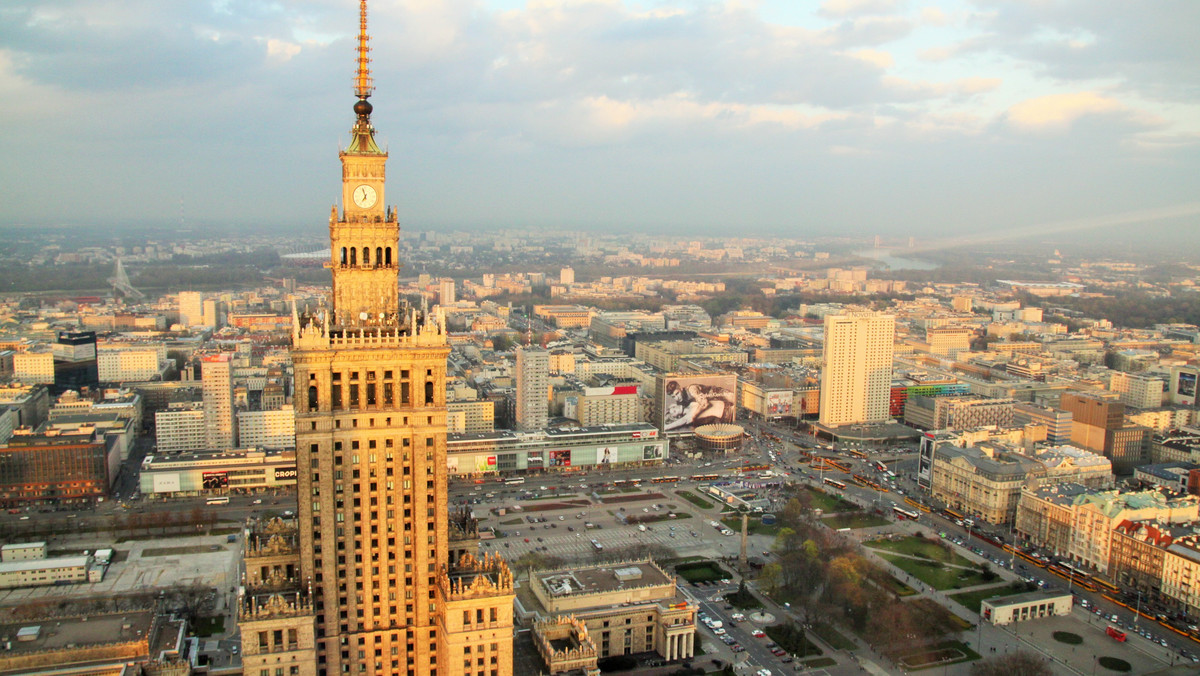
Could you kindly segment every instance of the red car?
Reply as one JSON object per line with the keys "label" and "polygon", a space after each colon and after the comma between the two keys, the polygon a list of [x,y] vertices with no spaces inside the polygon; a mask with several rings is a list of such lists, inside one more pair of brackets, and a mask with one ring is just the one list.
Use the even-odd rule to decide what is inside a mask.
{"label": "red car", "polygon": [[786,651],[778,647],[771,650],[772,654],[776,656],[782,656],[786,654]]}
{"label": "red car", "polygon": [[530,542],[529,538],[524,538],[524,542],[527,543],[529,543]]}
{"label": "red car", "polygon": [[766,636],[764,632],[756,629],[752,632],[752,636],[753,636],[757,638],[763,638]]}

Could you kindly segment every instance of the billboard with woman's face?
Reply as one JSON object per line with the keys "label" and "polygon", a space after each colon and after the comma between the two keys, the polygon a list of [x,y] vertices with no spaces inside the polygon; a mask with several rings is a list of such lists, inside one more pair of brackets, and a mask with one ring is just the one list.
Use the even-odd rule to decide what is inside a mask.
{"label": "billboard with woman's face", "polygon": [[708,424],[733,422],[736,409],[736,376],[731,374],[722,375],[674,376],[665,379],[660,393],[662,415],[661,426],[665,432],[690,432],[696,427]]}

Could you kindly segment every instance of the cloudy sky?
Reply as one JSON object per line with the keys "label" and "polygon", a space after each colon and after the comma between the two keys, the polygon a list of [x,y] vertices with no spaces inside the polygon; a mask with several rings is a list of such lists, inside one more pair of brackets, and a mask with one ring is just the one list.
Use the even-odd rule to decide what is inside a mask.
{"label": "cloudy sky", "polygon": [[[400,206],[404,227],[523,226],[669,232],[876,233],[926,237],[1063,223],[1160,221],[1195,229],[1200,198],[1200,2],[1190,0],[371,0],[375,125],[390,150],[388,199]],[[339,192],[338,148],[349,139],[358,2],[351,0],[3,0],[0,11],[0,225],[107,227],[121,223],[204,224],[320,231]]]}

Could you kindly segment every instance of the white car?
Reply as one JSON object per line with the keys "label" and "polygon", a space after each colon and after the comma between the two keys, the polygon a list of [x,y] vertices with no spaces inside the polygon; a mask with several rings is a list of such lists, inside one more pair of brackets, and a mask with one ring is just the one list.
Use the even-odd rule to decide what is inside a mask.
{"label": "white car", "polygon": [[756,676],[772,676],[772,672],[768,669],[763,668],[759,670],[756,674]]}

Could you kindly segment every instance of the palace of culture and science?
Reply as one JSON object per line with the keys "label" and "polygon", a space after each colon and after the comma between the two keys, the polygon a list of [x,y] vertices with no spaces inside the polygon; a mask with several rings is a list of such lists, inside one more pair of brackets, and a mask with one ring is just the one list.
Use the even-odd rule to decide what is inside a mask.
{"label": "palace of culture and science", "polygon": [[385,205],[386,154],[376,143],[370,119],[372,84],[369,70],[366,1],[361,0],[355,116],[350,143],[342,153],[342,209],[335,205],[330,216],[332,307],[296,315],[292,337],[299,506],[295,527],[277,522],[247,542],[243,599],[239,616],[246,676],[366,674],[421,676],[511,676],[513,643],[513,582],[510,570],[499,556],[476,558],[471,520],[448,512],[445,383],[448,348],[442,314],[400,306],[398,295],[398,223],[396,210]]}

